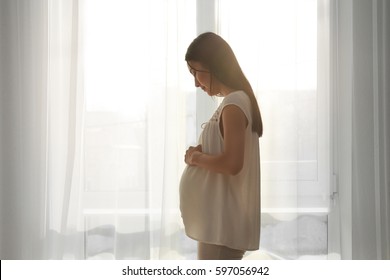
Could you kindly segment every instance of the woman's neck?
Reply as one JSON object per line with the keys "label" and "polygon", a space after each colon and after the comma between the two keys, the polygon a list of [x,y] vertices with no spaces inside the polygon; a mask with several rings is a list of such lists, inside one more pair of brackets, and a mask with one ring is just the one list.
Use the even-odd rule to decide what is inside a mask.
{"label": "woman's neck", "polygon": [[225,97],[231,93],[237,91],[236,89],[233,89],[222,85],[220,89],[220,96],[221,94],[224,98]]}

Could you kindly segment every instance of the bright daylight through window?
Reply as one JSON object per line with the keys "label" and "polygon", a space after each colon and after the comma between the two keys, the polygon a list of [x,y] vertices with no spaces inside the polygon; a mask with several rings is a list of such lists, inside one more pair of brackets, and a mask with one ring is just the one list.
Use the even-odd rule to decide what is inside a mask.
{"label": "bright daylight through window", "polygon": [[[196,35],[198,26],[196,14],[201,12],[196,0],[164,1],[84,0],[83,10],[85,110],[83,219],[86,233],[85,237],[86,259],[120,259],[195,258],[195,244],[185,237],[178,208],[178,183],[184,164],[182,157],[187,145],[196,142],[196,118],[203,105],[196,102],[197,94],[184,60],[185,49]],[[327,258],[327,214],[329,210],[329,93],[322,86],[322,72],[318,70],[324,58],[322,47],[318,45],[318,38],[322,37],[319,21],[320,8],[315,0],[246,0],[215,1],[215,13],[216,31],[230,43],[257,97],[264,122],[264,135],[261,139],[262,211],[261,252],[249,253],[246,258]],[[216,106],[220,101],[209,98],[204,106]]]}

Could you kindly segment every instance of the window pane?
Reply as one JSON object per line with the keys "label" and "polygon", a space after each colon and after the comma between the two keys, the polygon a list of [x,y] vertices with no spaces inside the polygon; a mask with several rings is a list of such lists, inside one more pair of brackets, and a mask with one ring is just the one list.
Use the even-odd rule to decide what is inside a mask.
{"label": "window pane", "polygon": [[317,258],[327,258],[327,219],[329,199],[329,157],[330,151],[328,138],[329,130],[326,125],[329,114],[327,90],[319,88],[318,78],[325,79],[318,76],[319,60],[321,46],[317,44],[318,37],[317,0],[243,0],[241,1],[218,1],[219,30],[222,36],[228,40],[236,54],[241,65],[257,96],[264,124],[264,133],[261,139],[262,213],[261,250],[270,253],[271,257],[292,259],[312,257]]}
{"label": "window pane", "polygon": [[[309,0],[278,0],[274,1],[264,0],[257,1],[245,0],[241,1],[219,1],[219,28],[222,36],[228,40],[236,54],[242,67],[257,95],[264,122],[264,135],[261,142],[262,178],[263,183],[263,208],[298,208],[296,197],[300,198],[299,207],[327,208],[329,191],[327,181],[328,173],[328,150],[320,149],[320,147],[328,148],[326,139],[319,138],[327,128],[323,124],[328,117],[328,111],[319,107],[327,105],[321,102],[328,96],[320,96],[317,84],[318,53],[317,38],[317,1]],[[287,197],[280,201],[279,197]]]}
{"label": "window pane", "polygon": [[[186,142],[192,141],[196,132],[194,123],[195,109],[193,80],[188,72],[184,59],[186,48],[196,35],[196,2],[191,0],[147,1],[109,0],[83,0],[83,20],[85,113],[84,158],[85,186],[82,205],[84,213],[86,252],[88,258],[101,258],[150,259],[162,257],[161,243],[171,240],[184,239],[184,233],[178,228],[181,221],[178,209],[178,183],[184,164],[182,156]],[[166,246],[173,251],[184,250],[185,246]],[[99,249],[99,243],[94,240],[101,240],[107,246]]]}

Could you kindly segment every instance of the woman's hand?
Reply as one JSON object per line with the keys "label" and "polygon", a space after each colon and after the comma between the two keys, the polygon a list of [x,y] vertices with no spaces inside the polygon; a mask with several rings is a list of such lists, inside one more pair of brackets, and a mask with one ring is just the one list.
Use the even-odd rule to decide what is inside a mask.
{"label": "woman's hand", "polygon": [[202,153],[202,149],[201,145],[199,145],[195,147],[191,146],[188,148],[185,154],[185,163],[189,165],[194,166],[196,161],[196,158]]}
{"label": "woman's hand", "polygon": [[235,176],[242,170],[244,164],[245,144],[245,139],[246,129],[249,124],[244,112],[238,107],[234,105],[226,105],[222,112],[222,120],[223,130],[221,131],[223,136],[223,151],[219,154],[208,154],[201,152],[202,150],[201,146],[191,147],[187,150],[185,157],[185,162],[189,165],[195,166],[206,169],[206,170],[218,173]]}

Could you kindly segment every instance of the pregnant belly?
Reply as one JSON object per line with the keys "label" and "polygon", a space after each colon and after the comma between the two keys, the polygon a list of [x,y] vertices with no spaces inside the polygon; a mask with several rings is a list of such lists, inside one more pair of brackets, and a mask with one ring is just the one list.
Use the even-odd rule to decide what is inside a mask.
{"label": "pregnant belly", "polygon": [[203,169],[196,167],[191,166],[187,166],[183,172],[180,183],[180,208],[182,213],[183,219],[185,214],[189,211],[193,211],[193,209],[199,207],[199,199],[202,194],[204,186],[204,182],[207,172]]}
{"label": "pregnant belly", "polygon": [[199,187],[202,183],[202,177],[204,181],[205,175],[205,171],[200,168],[192,166],[187,166],[183,172],[180,183],[180,191],[181,195],[185,195],[186,192],[189,191],[196,189],[199,189]]}

